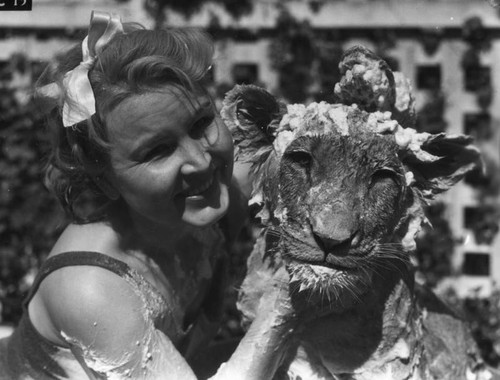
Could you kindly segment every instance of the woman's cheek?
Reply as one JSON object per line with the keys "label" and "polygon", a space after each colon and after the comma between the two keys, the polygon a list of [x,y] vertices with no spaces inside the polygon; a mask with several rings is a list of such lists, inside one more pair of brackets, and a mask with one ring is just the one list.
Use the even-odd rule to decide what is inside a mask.
{"label": "woman's cheek", "polygon": [[132,171],[123,176],[119,177],[118,180],[121,186],[121,192],[125,199],[138,206],[148,209],[154,210],[155,207],[160,205],[167,201],[172,200],[175,188],[175,179],[170,169],[166,171],[164,165],[149,165],[136,168]]}

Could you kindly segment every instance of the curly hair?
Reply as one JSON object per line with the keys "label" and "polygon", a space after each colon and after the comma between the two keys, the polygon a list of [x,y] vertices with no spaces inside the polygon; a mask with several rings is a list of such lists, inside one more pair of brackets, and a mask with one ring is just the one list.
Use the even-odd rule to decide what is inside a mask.
{"label": "curly hair", "polygon": [[[69,128],[63,128],[61,115],[63,103],[70,101],[64,91],[63,80],[65,74],[76,67],[82,61],[81,44],[77,44],[48,67],[38,81],[38,86],[47,83],[56,83],[60,89],[57,105],[48,116],[48,127],[51,140],[51,147],[45,173],[45,185],[55,194],[66,212],[74,222],[83,223],[102,218],[103,214],[96,211],[105,209],[111,202],[96,183],[108,163],[109,142],[104,121],[107,114],[123,101],[131,96],[158,89],[170,83],[187,92],[196,88],[204,88],[204,82],[212,62],[214,50],[212,41],[205,33],[192,29],[177,29],[147,30],[137,24],[124,24],[125,33],[117,35],[102,49],[89,73],[89,79],[94,93],[96,104],[96,114],[89,119]],[[87,208],[91,209],[85,217],[75,206],[82,197]]]}

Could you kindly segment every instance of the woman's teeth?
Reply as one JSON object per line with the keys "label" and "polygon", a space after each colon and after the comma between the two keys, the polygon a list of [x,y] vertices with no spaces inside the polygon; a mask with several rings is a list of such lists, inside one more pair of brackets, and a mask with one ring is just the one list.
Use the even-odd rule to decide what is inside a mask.
{"label": "woman's teeth", "polygon": [[195,195],[199,195],[209,189],[213,182],[213,177],[211,177],[209,181],[208,181],[203,185],[193,190],[189,191],[186,193],[186,197],[195,196]]}

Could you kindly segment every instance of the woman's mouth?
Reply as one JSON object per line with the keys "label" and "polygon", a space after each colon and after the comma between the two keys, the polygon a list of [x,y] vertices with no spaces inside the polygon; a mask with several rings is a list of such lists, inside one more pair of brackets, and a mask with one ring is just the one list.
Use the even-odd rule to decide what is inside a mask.
{"label": "woman's mouth", "polygon": [[206,191],[210,188],[214,181],[214,176],[211,176],[207,181],[199,186],[184,193],[185,197],[201,196]]}
{"label": "woman's mouth", "polygon": [[191,204],[199,204],[199,202],[212,202],[218,200],[219,194],[220,181],[221,175],[220,170],[216,169],[211,175],[210,177],[205,179],[205,181],[190,188],[185,190],[180,194],[183,199],[187,202]]}

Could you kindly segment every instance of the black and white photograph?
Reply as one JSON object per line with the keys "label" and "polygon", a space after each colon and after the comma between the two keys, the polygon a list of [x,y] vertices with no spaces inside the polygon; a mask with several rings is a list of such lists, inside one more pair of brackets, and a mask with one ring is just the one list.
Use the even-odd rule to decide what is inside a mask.
{"label": "black and white photograph", "polygon": [[500,0],[0,0],[0,380],[202,380],[500,380]]}

